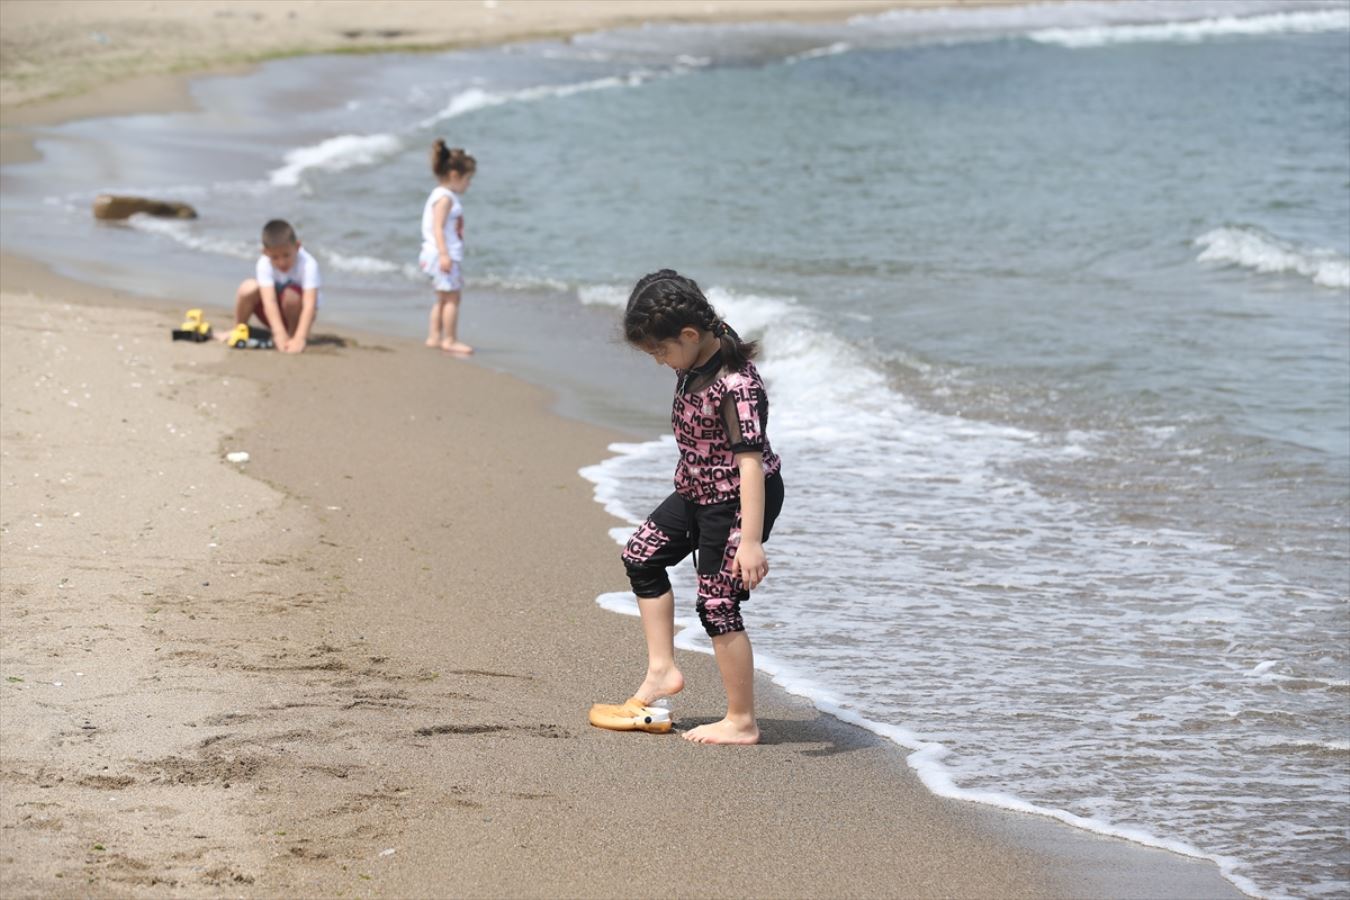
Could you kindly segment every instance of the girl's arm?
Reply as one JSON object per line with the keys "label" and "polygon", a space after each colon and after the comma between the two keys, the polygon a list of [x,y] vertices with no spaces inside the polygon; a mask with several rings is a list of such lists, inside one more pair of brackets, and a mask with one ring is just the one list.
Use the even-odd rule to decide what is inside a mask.
{"label": "girl's arm", "polygon": [[768,566],[762,543],[764,513],[765,479],[761,452],[735,453],[735,461],[740,473],[741,515],[741,536],[739,545],[732,564],[732,574],[742,580],[746,588],[752,590],[767,577]]}
{"label": "girl's arm", "polygon": [[452,265],[445,239],[445,227],[452,204],[450,197],[444,195],[434,203],[433,209],[434,221],[434,234],[439,256],[439,265],[442,272],[450,273]]}

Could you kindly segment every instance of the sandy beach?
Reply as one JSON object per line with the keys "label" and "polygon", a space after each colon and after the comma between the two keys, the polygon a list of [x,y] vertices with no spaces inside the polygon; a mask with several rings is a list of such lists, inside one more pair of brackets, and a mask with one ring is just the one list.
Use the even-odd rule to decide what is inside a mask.
{"label": "sandy beach", "polygon": [[[471,365],[454,365],[410,342],[335,334],[302,359],[164,341],[174,314],[42,273],[40,266],[7,257],[3,290],[3,677],[3,878],[8,896],[52,896],[71,884],[94,895],[617,896],[1225,896],[1233,893],[1210,867],[1023,817],[935,798],[908,772],[897,748],[761,683],[764,746],[748,752],[590,729],[583,716],[588,703],[628,684],[643,662],[634,622],[596,608],[595,594],[624,587],[606,518],[575,473],[615,436],[546,414],[542,391]],[[721,691],[711,658],[686,655],[690,687],[677,705],[682,727],[716,718]],[[454,385],[430,402],[404,387],[439,379]],[[231,465],[224,454],[243,450],[250,461]]]}
{"label": "sandy beach", "polygon": [[[910,771],[896,745],[829,717],[760,679],[761,747],[716,749],[666,737],[601,732],[585,723],[591,701],[624,698],[644,666],[638,623],[597,608],[595,595],[626,588],[607,517],[577,473],[625,436],[551,415],[547,392],[474,364],[449,361],[415,343],[326,326],[302,358],[168,341],[180,309],[53,275],[38,263],[8,255],[0,261],[0,554],[0,890],[7,896],[216,896],[1239,897],[1212,865],[1071,829],[1043,819],[933,797]],[[36,3],[4,3],[4,115],[11,139],[25,123],[185,103],[182,74],[294,51],[269,23],[275,3],[69,3],[39,18]],[[468,23],[424,28],[426,4],[290,4],[314,51],[482,43],[660,18],[838,15],[894,3],[455,3]],[[722,689],[711,657],[681,656],[690,685],[675,707],[682,728],[717,718]],[[106,51],[107,68],[54,37],[58,20],[70,35],[103,34],[96,51],[174,34],[173,51],[151,61]],[[224,17],[242,44],[212,41]]]}

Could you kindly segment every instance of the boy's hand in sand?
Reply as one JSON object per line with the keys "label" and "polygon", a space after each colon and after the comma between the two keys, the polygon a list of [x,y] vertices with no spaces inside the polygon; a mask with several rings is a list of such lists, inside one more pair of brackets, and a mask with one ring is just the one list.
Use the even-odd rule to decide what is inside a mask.
{"label": "boy's hand in sand", "polygon": [[741,579],[747,589],[753,590],[757,586],[767,577],[768,565],[761,542],[748,542],[743,540],[739,546],[732,563],[732,575]]}
{"label": "boy's hand in sand", "polygon": [[307,345],[307,340],[303,337],[298,335],[291,338],[284,346],[284,351],[288,353],[297,354],[303,352]]}

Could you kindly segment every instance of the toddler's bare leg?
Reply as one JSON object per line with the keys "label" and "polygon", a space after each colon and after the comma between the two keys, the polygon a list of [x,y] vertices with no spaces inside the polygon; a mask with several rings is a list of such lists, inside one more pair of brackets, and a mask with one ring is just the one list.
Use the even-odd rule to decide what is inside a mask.
{"label": "toddler's bare leg", "polygon": [[644,681],[634,696],[646,703],[676,694],[684,688],[684,677],[675,665],[673,641],[674,631],[674,596],[671,590],[658,597],[652,598],[637,598],[648,652],[648,670]]}
{"label": "toddler's bare leg", "polygon": [[441,329],[442,339],[440,345],[442,349],[448,352],[465,355],[474,352],[472,347],[458,340],[457,335],[457,325],[461,295],[459,291],[438,292],[441,312]]}
{"label": "toddler's bare leg", "polygon": [[437,297],[430,310],[428,336],[426,342],[427,347],[439,347],[442,339],[441,329],[443,294],[438,292]]}
{"label": "toddler's bare leg", "polygon": [[716,658],[728,699],[727,715],[724,719],[695,728],[683,735],[687,740],[703,743],[732,744],[753,744],[758,742],[760,735],[754,712],[754,667],[752,646],[746,632],[738,631],[712,637]]}

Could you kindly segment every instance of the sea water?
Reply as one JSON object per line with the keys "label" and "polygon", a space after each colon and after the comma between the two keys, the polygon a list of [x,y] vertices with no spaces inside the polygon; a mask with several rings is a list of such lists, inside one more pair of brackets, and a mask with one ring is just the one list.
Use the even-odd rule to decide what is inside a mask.
{"label": "sea water", "polygon": [[[674,377],[613,340],[627,290],[640,274],[669,265],[697,278],[723,316],[761,344],[775,447],[783,457],[788,501],[768,548],[774,575],[744,609],[761,665],[791,690],[906,747],[923,781],[939,793],[1044,813],[1084,827],[1215,859],[1242,889],[1267,896],[1344,897],[1350,886],[1350,6],[1344,3],[1120,3],[894,12],[835,24],[650,27],[450,54],[282,60],[249,75],[195,82],[200,112],[81,122],[50,131],[40,143],[46,161],[0,172],[6,243],[108,283],[179,297],[249,273],[262,220],[286,215],[325,269],[324,320],[415,335],[430,297],[414,268],[432,138],[468,147],[481,169],[467,197],[464,332],[485,361],[562,388],[566,410],[623,428],[634,436],[584,472],[604,506],[635,524],[669,491],[676,452],[665,421]],[[201,220],[90,226],[86,204],[103,190],[144,192],[196,203]],[[678,576],[683,647],[708,649],[692,611],[692,578]],[[632,614],[631,595],[612,594],[600,603]]]}

